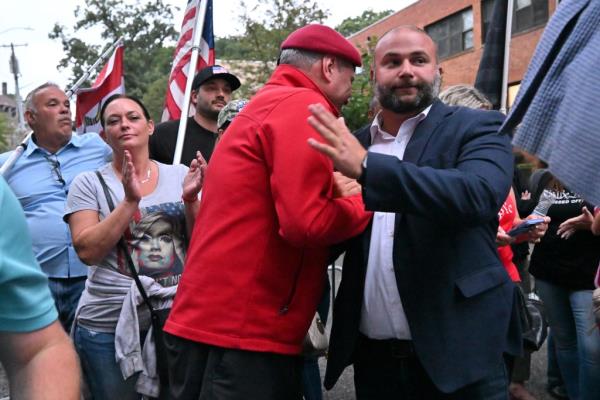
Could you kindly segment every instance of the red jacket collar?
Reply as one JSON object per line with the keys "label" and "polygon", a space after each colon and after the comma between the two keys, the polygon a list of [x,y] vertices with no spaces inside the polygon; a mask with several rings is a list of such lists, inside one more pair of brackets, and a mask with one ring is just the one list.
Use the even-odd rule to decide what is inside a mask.
{"label": "red jacket collar", "polygon": [[340,112],[334,104],[330,101],[328,97],[311,78],[298,68],[287,64],[277,66],[266,85],[289,86],[307,88],[316,91],[321,94],[326,101],[330,108],[334,113],[336,117],[339,117]]}

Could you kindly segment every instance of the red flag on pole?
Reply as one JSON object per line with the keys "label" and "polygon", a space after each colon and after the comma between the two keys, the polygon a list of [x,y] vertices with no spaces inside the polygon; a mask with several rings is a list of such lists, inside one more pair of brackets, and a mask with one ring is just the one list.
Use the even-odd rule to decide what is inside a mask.
{"label": "red flag on pole", "polygon": [[[180,37],[175,50],[171,73],[168,80],[168,85],[164,109],[162,117],[162,121],[176,119],[180,119],[182,113],[181,110],[184,104],[184,96],[187,77],[188,67],[191,58],[193,47],[192,41],[194,28],[197,24],[197,18],[204,18],[204,21],[198,55],[198,61],[196,67],[196,72],[207,66],[214,65],[215,61],[213,28],[212,13],[212,0],[189,0],[187,4],[183,19]],[[206,12],[204,16],[199,16],[200,5],[202,1],[207,1]]]}
{"label": "red flag on pole", "polygon": [[123,45],[118,45],[108,61],[94,82],[91,88],[84,88],[76,90],[76,125],[78,133],[93,132],[101,132],[100,117],[100,110],[103,103],[107,98],[114,94],[120,94],[125,92],[123,74]]}

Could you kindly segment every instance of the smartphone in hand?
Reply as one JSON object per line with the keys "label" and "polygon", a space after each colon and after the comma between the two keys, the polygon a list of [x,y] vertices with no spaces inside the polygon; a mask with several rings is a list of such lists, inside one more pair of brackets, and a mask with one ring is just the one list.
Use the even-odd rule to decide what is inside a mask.
{"label": "smartphone in hand", "polygon": [[507,234],[512,237],[516,237],[533,229],[539,224],[545,222],[544,218],[535,218],[531,219],[525,220],[517,226],[512,228]]}

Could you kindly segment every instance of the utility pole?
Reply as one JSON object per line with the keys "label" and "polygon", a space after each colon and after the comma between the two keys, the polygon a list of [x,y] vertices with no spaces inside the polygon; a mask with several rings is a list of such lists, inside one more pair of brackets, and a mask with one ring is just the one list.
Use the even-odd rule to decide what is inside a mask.
{"label": "utility pole", "polygon": [[17,105],[18,125],[19,131],[23,132],[26,128],[24,118],[23,103],[20,94],[18,78],[20,74],[19,64],[15,54],[14,47],[23,47],[28,45],[26,44],[16,44],[11,43],[10,45],[0,45],[0,47],[11,47],[11,56],[9,62],[10,68],[10,72],[13,74],[15,82],[15,100]]}

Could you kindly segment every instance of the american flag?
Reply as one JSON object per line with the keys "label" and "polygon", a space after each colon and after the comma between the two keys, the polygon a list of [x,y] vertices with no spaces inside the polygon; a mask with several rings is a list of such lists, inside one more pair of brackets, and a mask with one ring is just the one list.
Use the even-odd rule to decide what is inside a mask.
{"label": "american flag", "polygon": [[207,1],[206,11],[196,70],[196,72],[205,67],[210,65],[214,65],[215,59],[214,46],[212,0],[189,0],[185,11],[180,36],[174,54],[174,58],[171,73],[169,77],[164,112],[163,110],[162,121],[177,119],[181,117],[188,70],[192,52],[192,45],[194,27],[197,25],[197,18],[203,16],[198,16],[201,1]]}

